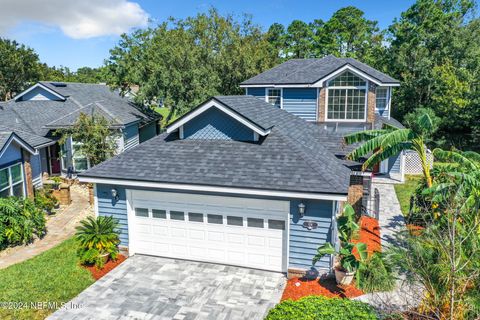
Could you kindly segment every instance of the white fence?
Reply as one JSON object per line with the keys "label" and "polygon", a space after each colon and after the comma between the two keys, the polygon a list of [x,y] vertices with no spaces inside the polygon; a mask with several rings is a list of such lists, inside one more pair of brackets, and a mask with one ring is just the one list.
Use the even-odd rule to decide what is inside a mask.
{"label": "white fence", "polygon": [[[404,173],[407,174],[418,175],[423,173],[420,159],[418,155],[415,151],[409,150],[405,151],[404,158]],[[433,153],[429,150],[427,150],[427,161],[430,165],[430,169],[433,165]]]}

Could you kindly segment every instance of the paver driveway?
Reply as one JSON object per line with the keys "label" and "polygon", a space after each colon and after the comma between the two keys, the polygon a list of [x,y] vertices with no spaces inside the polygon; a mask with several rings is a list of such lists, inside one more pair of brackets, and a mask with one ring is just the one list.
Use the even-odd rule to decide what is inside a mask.
{"label": "paver driveway", "polygon": [[200,319],[263,319],[269,309],[279,302],[285,283],[284,274],[230,266],[170,259],[148,256],[134,255],[72,300],[71,303],[78,305],[79,309],[62,309],[51,315],[49,319],[181,319],[185,320]]}

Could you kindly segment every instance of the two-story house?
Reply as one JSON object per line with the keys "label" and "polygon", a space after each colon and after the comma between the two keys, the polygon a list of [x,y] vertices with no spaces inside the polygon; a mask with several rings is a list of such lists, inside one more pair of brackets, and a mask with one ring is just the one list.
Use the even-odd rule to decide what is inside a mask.
{"label": "two-story house", "polygon": [[[333,153],[342,159],[352,148],[343,146],[341,140],[345,134],[371,129],[379,129],[385,123],[402,129],[403,125],[391,117],[391,103],[393,88],[400,85],[399,81],[371,67],[352,58],[340,58],[330,55],[320,59],[292,59],[243,82],[239,85],[245,89],[246,94],[257,97],[268,102],[324,129],[327,137],[325,142]],[[373,168],[372,172],[362,173],[351,164],[354,176],[352,176],[352,188],[349,200],[359,208],[362,203],[360,197],[364,194],[366,198],[370,192],[371,173],[389,174],[403,181],[404,169],[404,160],[402,153],[379,164]],[[363,199],[363,205],[366,206],[366,199]]]}
{"label": "two-story house", "polygon": [[100,115],[106,118],[111,124],[112,137],[115,137],[118,147],[117,154],[153,137],[157,134],[157,123],[160,117],[150,111],[141,109],[105,85],[95,84],[45,82],[39,82],[16,96],[11,100],[0,104],[0,153],[0,196],[19,195],[33,195],[33,188],[42,186],[42,178],[43,174],[56,175],[81,172],[91,167],[85,156],[78,152],[78,142],[69,139],[64,145],[60,146],[57,141],[59,137],[53,134],[56,129],[70,127],[75,123],[81,113],[89,115]]}
{"label": "two-story house", "polygon": [[401,125],[390,117],[390,99],[393,87],[399,85],[397,81],[374,69],[351,59],[340,59],[329,56],[322,59],[292,60],[242,83],[248,95],[212,97],[169,125],[166,132],[99,165],[78,175],[81,181],[94,184],[96,215],[115,217],[120,222],[121,244],[131,255],[142,254],[248,267],[297,274],[315,267],[320,273],[329,272],[333,266],[333,257],[326,256],[312,266],[312,260],[317,248],[325,242],[337,243],[336,218],[346,200],[358,207],[361,203],[365,180],[370,174],[359,171],[362,163],[344,160],[347,150],[342,145],[342,136],[347,132],[381,126],[385,122],[395,125]]}

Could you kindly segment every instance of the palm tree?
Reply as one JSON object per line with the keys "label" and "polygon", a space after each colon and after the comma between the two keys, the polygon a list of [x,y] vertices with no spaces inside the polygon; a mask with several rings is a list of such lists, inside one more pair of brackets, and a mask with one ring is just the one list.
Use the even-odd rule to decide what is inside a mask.
{"label": "palm tree", "polygon": [[361,142],[365,142],[347,155],[347,159],[356,160],[369,154],[372,153],[363,164],[362,170],[372,167],[376,164],[391,157],[396,155],[404,150],[415,150],[421,160],[422,170],[428,187],[432,187],[432,180],[430,172],[430,166],[427,160],[427,149],[426,144],[437,128],[437,119],[433,112],[429,109],[421,108],[405,117],[407,124],[409,128],[398,128],[385,124],[382,129],[372,130],[367,130],[351,134],[344,137],[344,141],[347,145]]}

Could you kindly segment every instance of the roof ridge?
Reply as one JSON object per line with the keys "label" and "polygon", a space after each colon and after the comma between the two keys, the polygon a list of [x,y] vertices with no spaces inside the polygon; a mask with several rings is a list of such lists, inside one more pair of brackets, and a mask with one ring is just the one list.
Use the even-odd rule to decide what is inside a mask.
{"label": "roof ridge", "polygon": [[121,125],[122,123],[117,117],[110,112],[101,104],[100,105],[100,101],[104,101],[102,100],[98,101],[96,101],[93,103],[97,106],[108,115],[113,119],[111,120],[118,122],[116,123]]}
{"label": "roof ridge", "polygon": [[[293,72],[283,76],[281,77],[284,79],[298,73],[302,71],[302,72],[307,69],[314,64],[315,64],[321,61],[327,57],[323,57],[323,58],[316,59],[312,59],[315,61],[313,61],[302,68],[301,69],[297,69]],[[303,60],[305,60],[304,58]]]}
{"label": "roof ridge", "polygon": [[[90,103],[84,106],[81,106],[80,108],[73,111],[50,122],[44,125],[44,127],[48,126],[67,117],[75,113],[76,112],[81,111],[81,110],[86,108],[90,106],[93,103]],[[72,100],[74,100],[73,98]]]}

